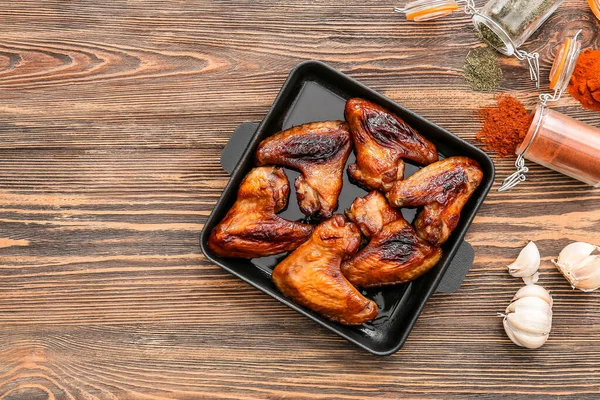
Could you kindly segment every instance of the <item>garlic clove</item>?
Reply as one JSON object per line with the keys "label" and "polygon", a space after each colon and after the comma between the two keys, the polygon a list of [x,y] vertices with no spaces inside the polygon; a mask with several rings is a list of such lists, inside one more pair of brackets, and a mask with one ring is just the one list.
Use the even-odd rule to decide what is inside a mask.
{"label": "garlic clove", "polygon": [[505,319],[504,324],[505,330],[508,336],[511,341],[519,346],[531,349],[535,349],[543,346],[548,339],[550,335],[546,334],[539,335],[535,334],[530,334],[525,332],[515,331],[509,324]]}
{"label": "garlic clove", "polygon": [[545,289],[537,285],[527,285],[519,290],[515,295],[512,301],[507,308],[504,316],[503,325],[506,332],[510,340],[519,346],[534,349],[542,346],[548,339],[552,324],[552,297]]}
{"label": "garlic clove", "polygon": [[575,283],[574,286],[583,291],[592,291],[598,289],[600,286],[600,255],[593,255],[586,258],[570,270],[570,275]]}
{"label": "garlic clove", "polygon": [[531,349],[536,349],[542,346],[548,341],[549,335],[536,335],[520,334],[520,339],[522,346]]}
{"label": "garlic clove", "polygon": [[[549,333],[552,323],[551,309],[548,304],[544,303],[546,308],[528,308],[526,309],[522,308],[514,312],[507,313],[506,319],[514,329],[532,334],[542,335]],[[542,301],[541,299],[537,299],[537,301]]]}
{"label": "garlic clove", "polygon": [[506,310],[506,313],[515,312],[520,312],[521,310],[534,311],[546,311],[552,308],[551,306],[546,300],[539,297],[531,296],[527,297],[520,298],[510,303]]}
{"label": "garlic clove", "polygon": [[523,298],[530,297],[537,297],[543,300],[552,307],[553,302],[552,298],[550,294],[547,290],[542,287],[538,285],[528,285],[523,287],[517,292],[513,298],[513,301]]}
{"label": "garlic clove", "polygon": [[563,266],[568,267],[575,265],[582,261],[592,253],[597,247],[591,244],[583,242],[575,242],[566,246],[560,253],[557,260],[552,262],[558,265],[559,264]]}
{"label": "garlic clove", "polygon": [[537,282],[537,277],[533,282],[533,279],[524,279],[534,276],[537,272],[539,268],[541,259],[539,251],[535,243],[531,241],[523,248],[515,261],[507,267],[510,274],[514,277],[522,277],[526,284],[528,280],[532,283]]}
{"label": "garlic clove", "polygon": [[573,288],[579,289],[585,292],[589,292],[600,288],[600,256],[596,255],[591,255],[596,249],[600,250],[600,248],[591,244],[580,242],[576,242],[567,246],[561,251],[557,260],[552,261],[569,282]]}
{"label": "garlic clove", "polygon": [[523,344],[523,348],[524,347],[531,349],[536,349],[543,346],[547,341],[549,337],[549,335],[547,334],[538,336],[532,335],[528,335],[524,334],[526,335],[521,335],[521,340]]}
{"label": "garlic clove", "polygon": [[515,332],[513,328],[509,323],[506,317],[506,315],[503,321],[503,324],[504,328],[507,335],[511,341],[521,347],[526,347],[520,339],[520,334],[518,337]]}

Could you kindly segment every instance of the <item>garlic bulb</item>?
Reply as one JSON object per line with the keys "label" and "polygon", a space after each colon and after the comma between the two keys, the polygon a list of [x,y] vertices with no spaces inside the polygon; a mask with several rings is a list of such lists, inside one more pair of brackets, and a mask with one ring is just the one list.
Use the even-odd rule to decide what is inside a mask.
{"label": "garlic bulb", "polygon": [[531,284],[536,283],[539,279],[540,254],[538,249],[534,242],[530,241],[528,245],[523,248],[515,262],[508,266],[509,273],[514,277],[521,277],[526,284]]}
{"label": "garlic bulb", "polygon": [[552,323],[552,298],[548,292],[542,287],[537,285],[527,285],[519,290],[514,297],[510,305],[507,307],[503,322],[505,331],[512,342],[519,346],[533,349],[541,347],[548,339]]}
{"label": "garlic bulb", "polygon": [[557,260],[552,261],[573,287],[586,292],[592,291],[600,288],[600,255],[591,255],[595,250],[600,248],[591,244],[580,242],[575,242],[565,247],[560,253]]}

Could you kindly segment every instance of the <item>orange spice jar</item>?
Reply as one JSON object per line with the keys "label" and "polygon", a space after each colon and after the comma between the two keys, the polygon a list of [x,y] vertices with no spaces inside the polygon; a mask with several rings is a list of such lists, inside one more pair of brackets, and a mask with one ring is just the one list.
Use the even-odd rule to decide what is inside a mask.
{"label": "orange spice jar", "polygon": [[547,108],[542,105],[538,105],[530,128],[524,140],[518,148],[516,153],[528,160],[569,176],[595,187],[600,187],[600,129],[596,128],[558,112]]}

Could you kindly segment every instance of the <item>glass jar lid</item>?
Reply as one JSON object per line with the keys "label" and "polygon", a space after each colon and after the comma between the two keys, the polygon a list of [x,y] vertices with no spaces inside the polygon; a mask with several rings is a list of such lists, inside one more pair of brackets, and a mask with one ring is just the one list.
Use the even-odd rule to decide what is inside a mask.
{"label": "glass jar lid", "polygon": [[516,151],[517,158],[515,164],[516,171],[503,180],[502,184],[498,190],[500,193],[511,189],[520,183],[526,181],[527,177],[526,175],[529,171],[529,169],[525,164],[525,154],[534,142],[540,130],[545,112],[547,110],[545,102],[543,102],[537,105],[537,106],[527,133],[524,139],[518,147]]}
{"label": "glass jar lid", "polygon": [[567,87],[575,69],[581,48],[581,43],[578,42],[578,37],[581,32],[581,30],[572,38],[567,38],[558,52],[553,64],[550,74],[550,89],[554,90],[557,92],[562,93]]}
{"label": "glass jar lid", "polygon": [[600,19],[600,0],[588,0],[588,2],[593,12],[598,19]]}
{"label": "glass jar lid", "polygon": [[403,9],[399,8],[396,9],[397,12],[404,12],[406,16],[407,20],[415,21],[416,22],[433,20],[435,19],[444,17],[450,14],[459,8],[455,0],[417,0],[407,4]]}

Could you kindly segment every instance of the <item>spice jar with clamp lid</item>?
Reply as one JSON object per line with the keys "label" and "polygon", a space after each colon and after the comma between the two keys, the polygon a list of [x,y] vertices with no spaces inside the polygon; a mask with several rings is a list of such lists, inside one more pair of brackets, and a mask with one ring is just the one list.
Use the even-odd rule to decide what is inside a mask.
{"label": "spice jar with clamp lid", "polygon": [[563,0],[490,0],[481,10],[473,15],[473,23],[484,41],[501,53],[510,56],[514,55],[520,60],[527,60],[530,70],[531,78],[539,88],[539,53],[528,53],[519,49],[559,7]]}
{"label": "spice jar with clamp lid", "polygon": [[524,163],[525,159],[564,174],[588,184],[596,188],[600,188],[600,129],[596,128],[539,104],[536,109],[532,123],[524,140],[517,149],[518,161],[517,166],[519,170],[505,181],[500,191],[507,190],[526,179],[525,174],[528,170]]}
{"label": "spice jar with clamp lid", "polygon": [[597,188],[600,187],[600,129],[587,124],[548,108],[547,103],[558,101],[567,88],[575,67],[581,47],[577,40],[580,31],[572,38],[567,39],[558,52],[550,74],[550,85],[555,93],[539,95],[541,101],[536,108],[528,133],[516,151],[517,157],[516,165],[517,171],[503,181],[503,185],[497,190],[502,191],[507,190],[526,180],[526,174],[529,170],[525,165],[525,159],[569,176]]}
{"label": "spice jar with clamp lid", "polygon": [[506,55],[513,55],[556,10],[564,0],[490,0],[473,18],[473,22],[485,40],[500,52]]}

